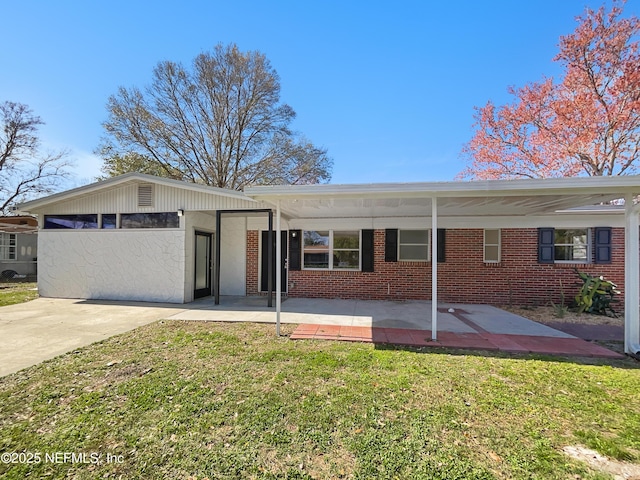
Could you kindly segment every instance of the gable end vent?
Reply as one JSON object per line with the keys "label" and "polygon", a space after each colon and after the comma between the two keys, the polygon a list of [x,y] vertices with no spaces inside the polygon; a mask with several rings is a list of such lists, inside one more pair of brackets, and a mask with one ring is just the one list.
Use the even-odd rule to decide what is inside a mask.
{"label": "gable end vent", "polygon": [[153,184],[138,184],[138,207],[148,207],[153,206]]}

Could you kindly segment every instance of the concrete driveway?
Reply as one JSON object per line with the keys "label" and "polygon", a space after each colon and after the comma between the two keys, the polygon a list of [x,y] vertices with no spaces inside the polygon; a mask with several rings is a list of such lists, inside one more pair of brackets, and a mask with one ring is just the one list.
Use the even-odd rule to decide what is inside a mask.
{"label": "concrete driveway", "polygon": [[185,309],[184,305],[159,304],[139,302],[117,302],[64,299],[39,298],[32,301],[20,304],[0,307],[0,376],[4,376],[83,346],[99,341],[160,319],[169,317]]}

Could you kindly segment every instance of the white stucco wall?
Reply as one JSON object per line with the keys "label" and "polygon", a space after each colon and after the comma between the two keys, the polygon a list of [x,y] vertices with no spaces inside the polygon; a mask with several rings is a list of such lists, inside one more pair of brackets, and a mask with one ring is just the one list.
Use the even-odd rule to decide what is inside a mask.
{"label": "white stucco wall", "polygon": [[181,230],[146,229],[142,230],[78,230],[66,231],[40,230],[38,241],[38,284],[40,296],[47,297],[151,301],[179,303],[184,302],[185,268],[185,232]]}
{"label": "white stucco wall", "polygon": [[246,235],[247,221],[246,217],[236,217],[228,215],[223,215],[221,221],[220,244],[220,295],[246,295]]}

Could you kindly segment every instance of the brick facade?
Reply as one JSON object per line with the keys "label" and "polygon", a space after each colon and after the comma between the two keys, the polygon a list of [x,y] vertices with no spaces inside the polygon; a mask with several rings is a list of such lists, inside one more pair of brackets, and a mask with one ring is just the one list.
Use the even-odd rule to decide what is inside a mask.
{"label": "brick facade", "polygon": [[[560,281],[563,285],[566,301],[570,302],[576,292],[578,280],[573,268],[595,275],[602,275],[618,284],[622,291],[624,284],[624,228],[613,228],[612,233],[612,264],[539,264],[537,260],[538,250],[537,246],[538,234],[537,229],[501,229],[501,262],[492,264],[483,262],[483,229],[448,229],[446,233],[446,261],[438,264],[438,292],[439,302],[484,303],[498,305],[537,305],[560,301]],[[375,230],[374,235],[374,272],[332,271],[301,270],[288,272],[288,294],[292,297],[393,300],[408,299],[427,300],[431,298],[431,262],[385,262],[384,250],[385,242],[385,230]],[[247,294],[258,294],[258,231],[248,231],[247,236]]]}
{"label": "brick facade", "polygon": [[258,289],[259,283],[259,263],[260,259],[259,254],[259,232],[255,230],[248,230],[246,242],[247,246],[246,277],[246,295],[255,295],[259,293]]}

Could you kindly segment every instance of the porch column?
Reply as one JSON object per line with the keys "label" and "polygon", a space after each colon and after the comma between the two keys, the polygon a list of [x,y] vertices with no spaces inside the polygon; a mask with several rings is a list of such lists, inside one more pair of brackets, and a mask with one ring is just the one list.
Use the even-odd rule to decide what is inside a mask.
{"label": "porch column", "polygon": [[220,261],[221,257],[220,253],[221,243],[221,214],[222,212],[218,210],[216,213],[216,222],[215,241],[214,264],[214,304],[219,306],[220,300]]}
{"label": "porch column", "polygon": [[280,200],[277,200],[276,207],[276,335],[280,337],[280,325],[281,303],[281,285],[282,271],[281,266],[282,262],[281,253],[281,217]]}
{"label": "porch column", "polygon": [[625,352],[631,354],[640,353],[640,240],[639,205],[634,205],[634,195],[630,194],[625,197],[625,319]]}
{"label": "porch column", "polygon": [[268,300],[267,305],[269,308],[273,306],[273,277],[272,279],[273,271],[273,214],[272,210],[268,210],[268,226],[267,269]]}
{"label": "porch column", "polygon": [[432,209],[431,216],[432,214],[431,237],[431,253],[432,275],[431,281],[432,285],[432,293],[431,295],[432,299],[431,320],[432,340],[437,341],[437,272],[438,244],[437,237],[438,239],[437,230],[437,197],[432,197]]}

